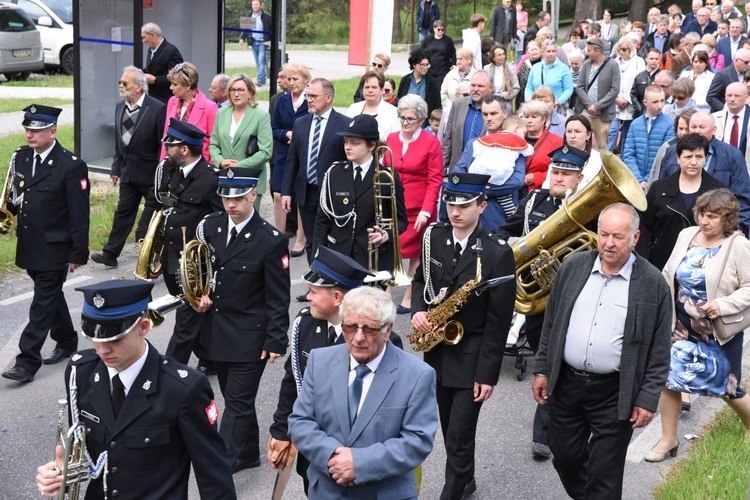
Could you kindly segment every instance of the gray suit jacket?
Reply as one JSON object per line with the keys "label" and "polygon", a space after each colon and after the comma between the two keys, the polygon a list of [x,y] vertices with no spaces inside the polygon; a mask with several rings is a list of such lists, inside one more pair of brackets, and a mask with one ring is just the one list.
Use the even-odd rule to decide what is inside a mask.
{"label": "gray suit jacket", "polygon": [[[652,412],[656,411],[661,392],[666,383],[670,362],[670,347],[673,301],[667,282],[657,269],[642,257],[636,256],[629,286],[629,298],[622,349],[619,380],[618,419],[625,420],[629,418],[635,405]],[[547,304],[539,349],[536,357],[534,373],[548,376],[548,393],[553,393],[562,366],[566,335],[574,303],[582,290],[591,272],[598,253],[596,250],[573,255],[564,262],[557,275]]]}
{"label": "gray suit jacket", "polygon": [[[346,344],[312,350],[307,365],[302,389],[288,420],[290,436],[300,453],[310,460],[311,466],[308,470],[310,499],[327,499],[345,496],[354,499],[393,499],[418,498],[413,471],[431,452],[438,423],[434,370],[415,356],[404,352],[388,342],[384,356],[375,374],[371,385],[354,425],[350,428],[348,410],[348,389],[349,357]],[[335,449],[342,446],[351,448],[353,454],[356,486],[348,488],[338,486],[328,473],[327,464]]]}
{"label": "gray suit jacket", "polygon": [[[450,109],[450,114],[444,132],[442,140],[444,172],[450,173],[461,157],[465,146],[463,142],[464,130],[464,126],[468,112],[469,103],[472,97],[468,96],[453,100]],[[485,130],[483,125],[483,132]]]}
{"label": "gray suit jacket", "polygon": [[596,109],[602,114],[598,117],[603,121],[612,121],[616,114],[616,108],[615,99],[618,95],[620,90],[620,70],[619,65],[616,61],[606,58],[596,80],[598,84],[598,99],[594,102],[588,95],[589,84],[588,79],[592,69],[591,61],[587,59],[582,65],[578,79],[575,88],[577,99],[575,109],[575,113],[580,113],[586,109],[593,103]]}

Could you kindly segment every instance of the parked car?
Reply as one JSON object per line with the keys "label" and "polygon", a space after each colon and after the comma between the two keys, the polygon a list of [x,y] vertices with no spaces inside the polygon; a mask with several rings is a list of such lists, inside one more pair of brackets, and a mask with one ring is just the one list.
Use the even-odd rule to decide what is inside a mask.
{"label": "parked car", "polygon": [[72,0],[11,0],[23,10],[28,18],[35,24],[41,35],[42,44],[44,49],[44,62],[46,67],[59,68],[64,73],[70,75],[74,70],[74,55],[73,42],[74,38],[72,4]]}
{"label": "parked car", "polygon": [[36,28],[33,22],[26,16],[22,10],[15,5],[8,3],[0,2],[0,72],[9,80],[26,80],[32,71],[37,72],[44,70],[44,57],[40,33]]}

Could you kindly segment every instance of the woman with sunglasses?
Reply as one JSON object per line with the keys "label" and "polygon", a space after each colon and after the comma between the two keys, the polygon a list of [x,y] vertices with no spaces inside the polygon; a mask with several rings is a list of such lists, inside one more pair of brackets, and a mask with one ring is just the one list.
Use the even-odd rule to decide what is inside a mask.
{"label": "woman with sunglasses", "polygon": [[[389,67],[391,60],[390,55],[383,53],[378,53],[373,56],[373,61],[371,64],[371,70],[379,74],[384,76]],[[353,101],[354,103],[362,101],[364,99],[362,82],[361,81],[353,97]]]}
{"label": "woman with sunglasses", "polygon": [[397,106],[398,101],[395,96],[396,85],[395,81],[391,78],[385,78],[383,89],[383,100],[388,103],[394,106]]}
{"label": "woman with sunglasses", "polygon": [[429,52],[431,59],[431,65],[428,71],[428,75],[432,77],[439,85],[451,69],[456,63],[456,49],[452,38],[445,34],[446,26],[443,20],[438,20],[433,23],[433,33],[428,34],[420,43],[420,47]]}

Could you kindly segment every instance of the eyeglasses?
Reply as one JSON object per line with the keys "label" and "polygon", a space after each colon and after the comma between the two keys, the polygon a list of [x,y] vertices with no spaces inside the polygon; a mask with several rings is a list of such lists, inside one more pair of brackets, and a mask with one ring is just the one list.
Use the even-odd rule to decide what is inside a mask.
{"label": "eyeglasses", "polygon": [[434,31],[437,32],[443,32],[446,30],[442,28],[434,28]]}
{"label": "eyeglasses", "polygon": [[468,97],[472,94],[468,93],[463,93],[462,92],[461,97]]}
{"label": "eyeglasses", "polygon": [[240,94],[248,91],[248,89],[244,88],[231,88],[227,91],[230,93],[233,93]]}
{"label": "eyeglasses", "polygon": [[420,66],[422,68],[428,68],[430,67],[430,63],[419,63],[418,66]]}
{"label": "eyeglasses", "polygon": [[748,61],[741,59],[738,58],[738,60],[742,62],[746,65],[750,65],[750,61]]}
{"label": "eyeglasses", "polygon": [[381,68],[385,67],[385,65],[381,63],[373,62],[372,61],[371,66],[377,68]]}
{"label": "eyeglasses", "polygon": [[320,95],[312,94],[307,94],[307,99],[310,100],[315,100],[319,98],[331,94],[318,94]]}
{"label": "eyeglasses", "polygon": [[670,85],[658,85],[663,89],[667,89],[671,88],[672,84],[668,84]]}
{"label": "eyeglasses", "polygon": [[130,84],[129,82],[120,80],[116,83],[118,83],[118,86],[122,86],[127,88]]}
{"label": "eyeglasses", "polygon": [[403,122],[406,123],[411,124],[419,120],[415,117],[399,116],[398,119]]}
{"label": "eyeglasses", "polygon": [[381,332],[386,325],[381,325],[377,327],[367,326],[369,325],[346,324],[342,324],[342,330],[345,334],[350,335],[354,335],[361,329],[364,334],[368,336],[374,336]]}

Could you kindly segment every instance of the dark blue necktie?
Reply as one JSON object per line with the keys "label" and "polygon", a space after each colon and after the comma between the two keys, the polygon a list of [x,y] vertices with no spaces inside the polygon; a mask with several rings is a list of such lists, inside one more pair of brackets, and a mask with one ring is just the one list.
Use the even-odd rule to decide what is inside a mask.
{"label": "dark blue necktie", "polygon": [[355,367],[356,377],[349,387],[349,395],[348,400],[350,424],[351,426],[356,419],[360,401],[361,399],[363,384],[363,379],[370,371],[369,367],[363,363]]}

